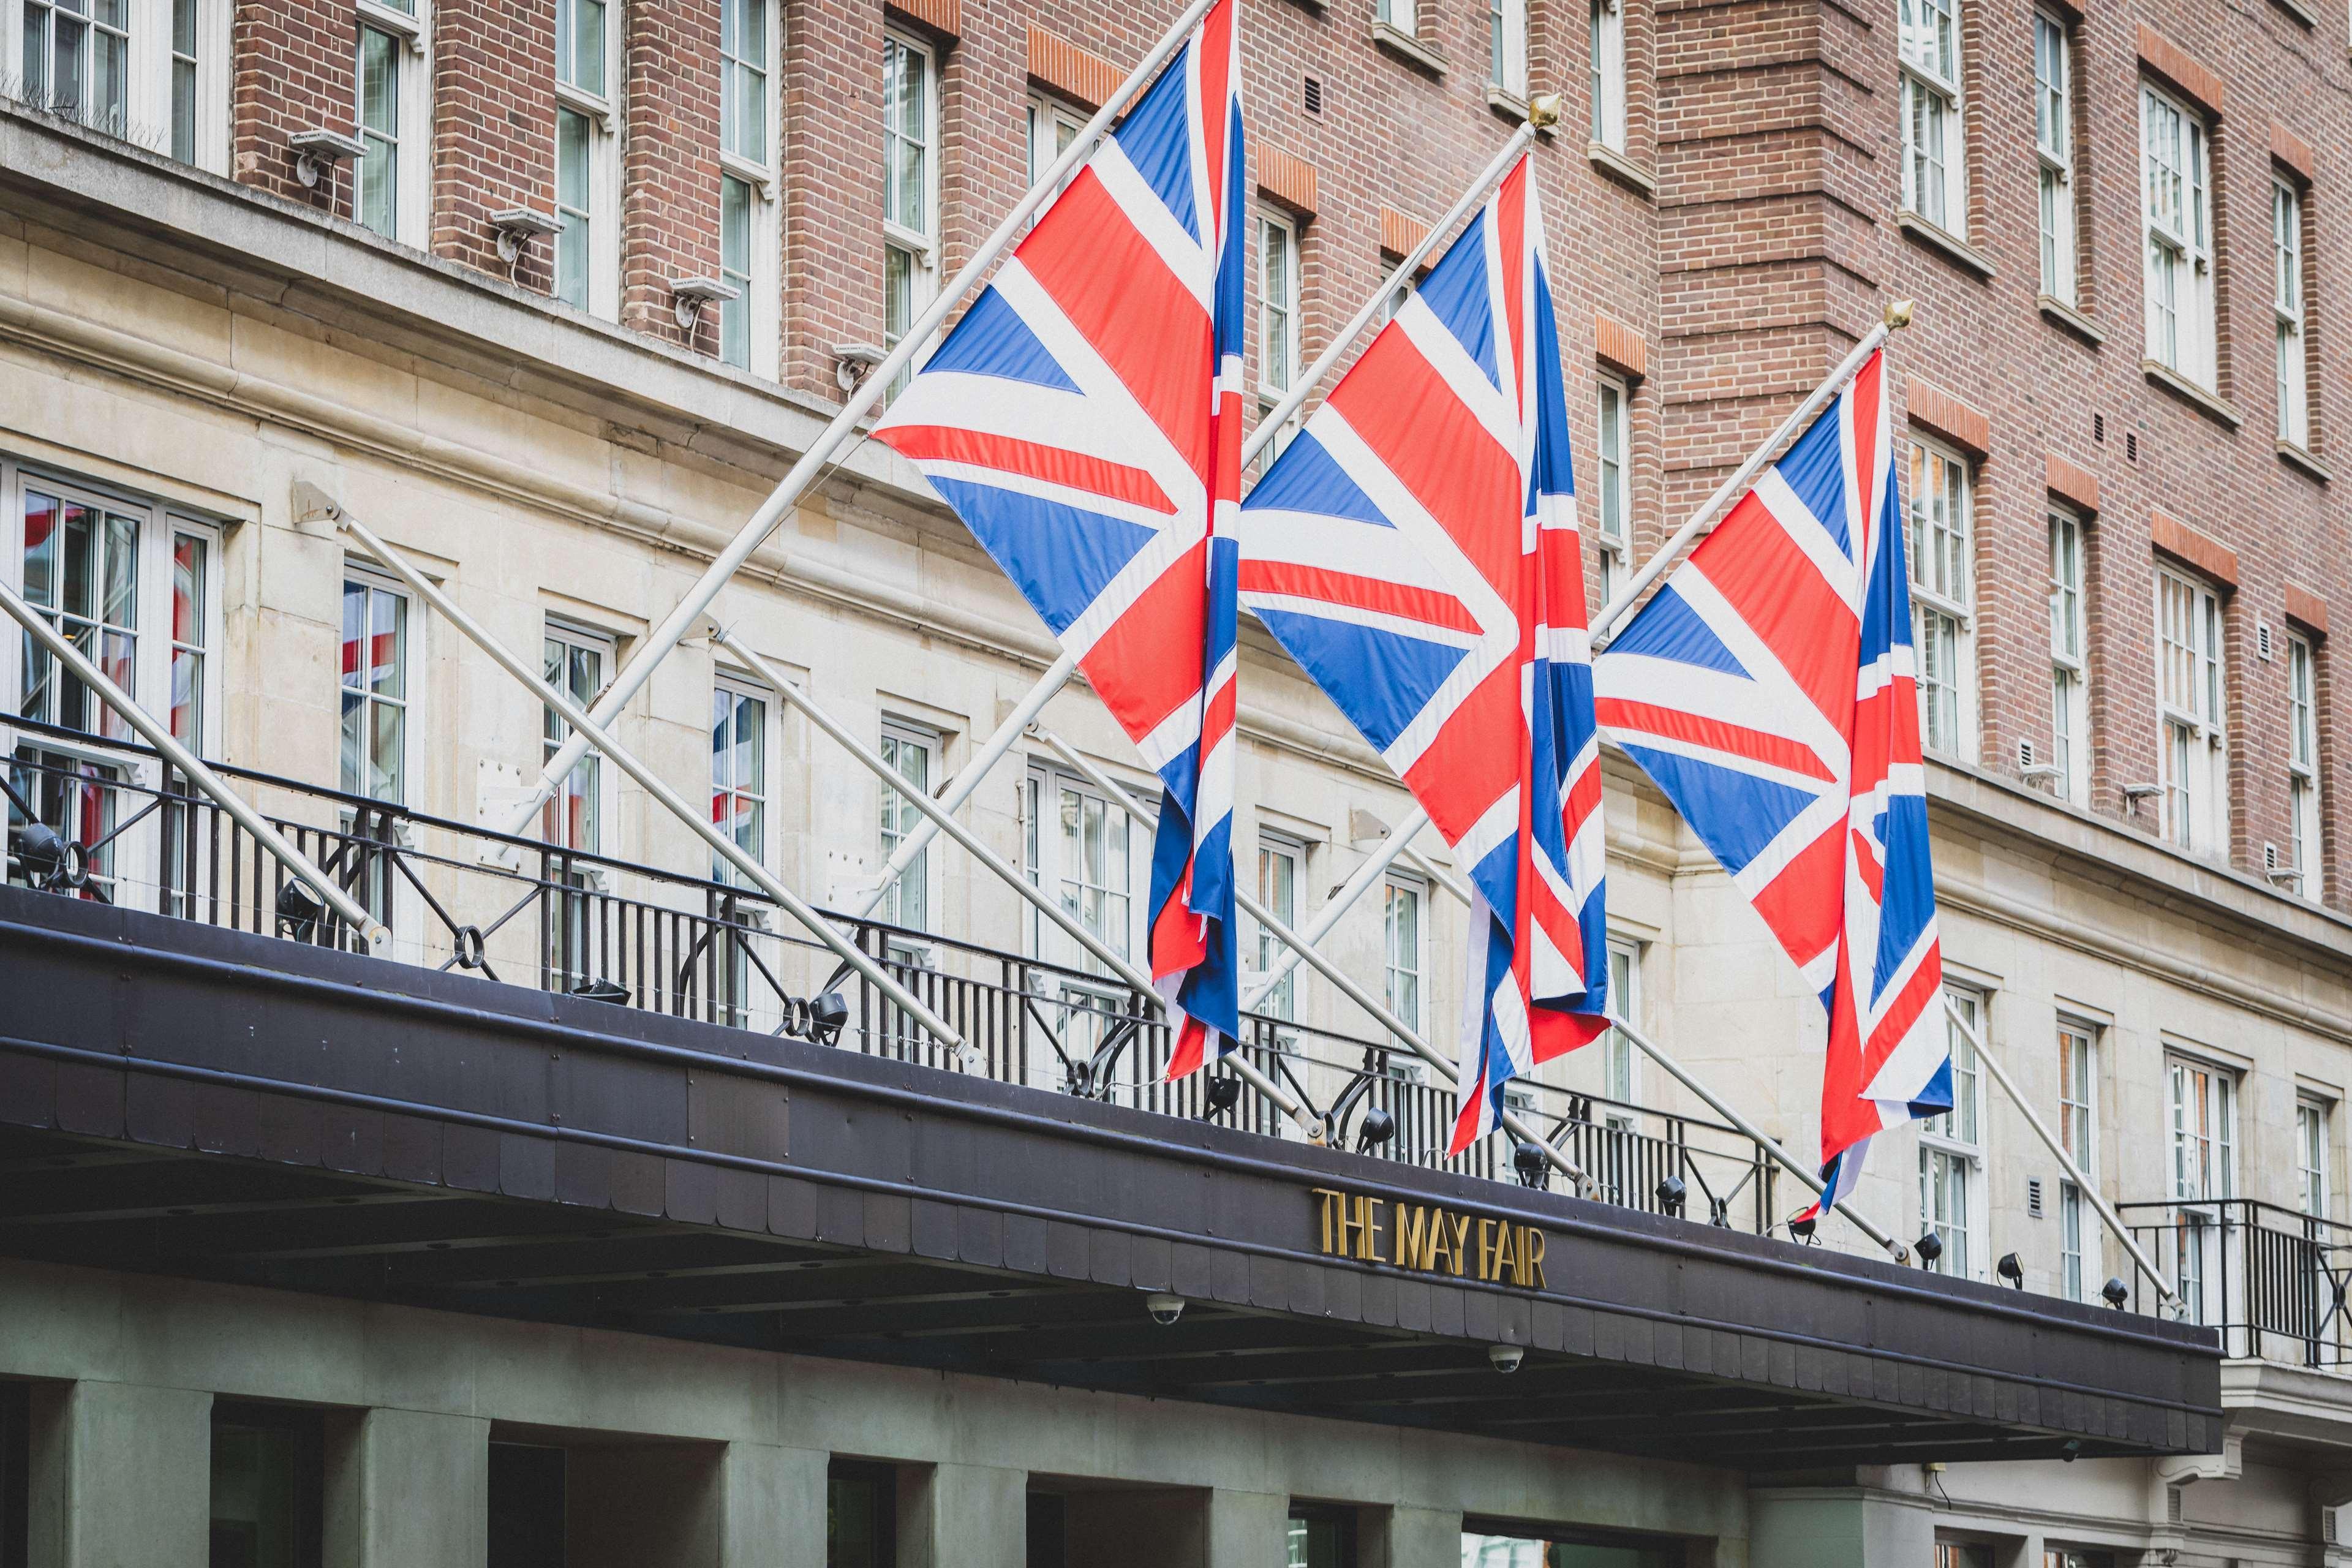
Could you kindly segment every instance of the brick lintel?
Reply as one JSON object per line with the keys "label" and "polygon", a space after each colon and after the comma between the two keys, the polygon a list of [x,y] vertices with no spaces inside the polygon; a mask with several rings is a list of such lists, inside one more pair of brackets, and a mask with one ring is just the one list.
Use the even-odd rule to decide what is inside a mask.
{"label": "brick lintel", "polygon": [[2151,511],[2151,542],[2156,549],[2172,556],[2234,591],[2240,581],[2239,561],[2236,552],[2161,510]]}

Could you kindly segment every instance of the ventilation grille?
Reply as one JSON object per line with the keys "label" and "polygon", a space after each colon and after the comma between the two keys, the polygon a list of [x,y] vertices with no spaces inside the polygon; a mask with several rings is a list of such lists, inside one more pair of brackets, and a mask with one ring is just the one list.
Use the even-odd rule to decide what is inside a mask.
{"label": "ventilation grille", "polygon": [[2105,439],[2105,417],[2103,413],[2094,413],[2093,435],[2095,442],[2103,444]]}
{"label": "ventilation grille", "polygon": [[2127,432],[2126,441],[2127,461],[2136,462],[2137,458],[2137,432]]}
{"label": "ventilation grille", "polygon": [[2036,752],[2033,742],[2030,740],[2020,740],[2018,746],[2018,764],[2021,770],[2031,769],[2036,764]]}
{"label": "ventilation grille", "polygon": [[2333,1507],[2323,1507],[2320,1510],[2323,1542],[2327,1544],[2336,1544],[2338,1538],[2337,1510]]}
{"label": "ventilation grille", "polygon": [[2042,1184],[2039,1178],[2029,1178],[2027,1184],[2027,1207],[2030,1215],[2036,1218],[2042,1217],[2044,1210]]}
{"label": "ventilation grille", "polygon": [[1303,79],[1303,103],[1306,112],[1312,115],[1321,115],[1323,107],[1323,86],[1318,77],[1306,76]]}
{"label": "ventilation grille", "polygon": [[2168,1486],[2167,1490],[2167,1522],[2178,1525],[2183,1521],[2183,1489],[2179,1486]]}
{"label": "ventilation grille", "polygon": [[2259,621],[2256,626],[2258,657],[2263,662],[2272,661],[2273,655],[2273,628],[2267,621]]}
{"label": "ventilation grille", "polygon": [[2276,844],[2266,841],[2263,846],[2263,856],[2264,870],[2268,872],[2275,872],[2279,868],[2279,855]]}

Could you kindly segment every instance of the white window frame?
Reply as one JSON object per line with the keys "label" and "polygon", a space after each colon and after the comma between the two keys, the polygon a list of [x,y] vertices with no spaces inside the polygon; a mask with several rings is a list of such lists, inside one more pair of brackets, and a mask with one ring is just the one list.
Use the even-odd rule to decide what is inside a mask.
{"label": "white window frame", "polygon": [[[122,27],[107,29],[124,36],[123,111],[118,124],[83,110],[68,116],[89,128],[220,175],[229,174],[231,60],[231,0],[125,0]],[[47,0],[5,0],[0,10],[0,79],[14,84],[10,96],[40,110],[60,100],[46,84],[38,93],[31,88],[25,37],[27,12],[38,12],[51,40],[59,9]],[[184,151],[174,145],[175,23],[182,9],[191,12],[193,40],[194,146]],[[96,68],[96,52],[85,42],[81,53],[86,72]]]}
{"label": "white window frame", "polygon": [[1968,237],[1968,177],[1965,117],[1962,0],[1898,0],[1899,115],[1902,138],[1902,205],[1906,211],[1964,242]]}
{"label": "white window frame", "polygon": [[[1032,91],[1024,100],[1023,129],[1029,186],[1034,187],[1045,174],[1090,118],[1083,111],[1050,95]],[[1051,147],[1048,151],[1040,131],[1051,132]],[[1038,215],[1033,215],[1032,225],[1044,209],[1042,204]]]}
{"label": "white window frame", "polygon": [[[389,702],[402,710],[401,787],[398,795],[381,803],[415,809],[415,764],[420,754],[416,722],[419,706],[417,647],[424,625],[407,588],[358,558],[346,557],[341,576],[342,593],[355,586],[365,588],[373,598],[378,595],[399,602],[402,620],[401,685],[404,696],[395,701],[376,695],[372,689],[349,687],[340,668],[336,673],[339,710],[342,692],[355,689],[362,695],[363,714]],[[354,789],[350,780],[342,778],[339,755],[339,786],[344,793],[377,798],[364,789]]]}
{"label": "white window frame", "polygon": [[1604,606],[1631,574],[1631,387],[1624,380],[1603,374],[1596,378],[1597,441],[1592,521],[1596,550],[1598,603]]}
{"label": "white window frame", "polygon": [[[1256,209],[1257,295],[1255,317],[1256,383],[1259,417],[1264,419],[1288,395],[1303,373],[1301,345],[1302,305],[1298,223],[1288,215],[1262,205]],[[1295,415],[1265,447],[1259,459],[1261,471],[1279,455],[1303,421]],[[1276,353],[1274,335],[1278,319],[1284,332],[1283,353]],[[1278,284],[1282,301],[1276,300]]]}
{"label": "white window frame", "polygon": [[[928,845],[903,878],[884,888],[875,906],[875,918],[912,930],[937,932],[939,925],[941,862]],[[944,774],[947,739],[937,727],[886,715],[880,724],[878,752],[904,777],[906,769],[893,755],[913,751],[924,758],[924,778],[907,782],[935,794]],[[895,785],[876,780],[877,870],[887,865],[898,843],[919,829],[925,820]],[[905,892],[910,886],[921,903],[914,920],[906,919]],[[895,802],[901,820],[895,829],[887,824]]]}
{"label": "white window frame", "polygon": [[1592,143],[1622,153],[1626,143],[1626,68],[1623,0],[1590,0],[1588,37],[1589,55],[1590,139]]}
{"label": "white window frame", "polygon": [[[1258,828],[1252,886],[1258,901],[1280,922],[1296,930],[1298,924],[1299,897],[1307,886],[1310,848],[1304,837],[1263,827]],[[1248,921],[1251,947],[1243,957],[1246,973],[1244,990],[1254,989],[1288,951],[1270,931]],[[1286,1021],[1297,1021],[1298,970],[1295,965],[1256,1010],[1263,1015]],[[1276,890],[1276,867],[1286,859],[1288,863],[1288,897],[1286,900]]]}
{"label": "white window frame", "polygon": [[2036,121],[2041,293],[2072,308],[2078,303],[2075,249],[2077,197],[2074,166],[2074,70],[2072,33],[2068,21],[2044,7],[2034,11]]}
{"label": "white window frame", "polygon": [[2229,699],[2224,606],[2219,587],[2181,569],[2161,564],[2157,573],[2155,606],[2161,829],[2167,840],[2190,852],[2217,859],[2228,854],[2231,828],[2227,713]]}
{"label": "white window frame", "polygon": [[2332,1213],[2333,1102],[2306,1092],[2298,1095],[2295,1144],[2298,1212],[2314,1218],[2328,1219]]}
{"label": "white window frame", "polygon": [[[1983,1174],[1986,1154],[1982,1074],[1968,1036],[1948,1016],[1945,1025],[1952,1068],[1953,1110],[1918,1121],[1921,1235],[1932,1231],[1944,1240],[1944,1254],[1927,1267],[1953,1277],[1983,1279],[1989,1246],[1983,1224],[1985,1203]],[[1986,1031],[1989,998],[1976,990],[1948,985],[1945,995],[1981,1035]],[[1955,1185],[1959,1198],[1956,1206],[1949,1202]]]}
{"label": "white window frame", "polygon": [[[1424,1031],[1428,1008],[1429,884],[1419,876],[1391,870],[1384,877],[1382,908],[1383,930],[1383,1002],[1392,1013],[1418,1032]],[[1401,953],[1396,930],[1396,910],[1407,907],[1413,910],[1412,952]],[[1410,1007],[1400,1005],[1398,992],[1401,978],[1411,978],[1412,993]]]}
{"label": "white window frame", "polygon": [[[885,30],[884,89],[880,96],[884,126],[884,276],[885,348],[895,347],[900,334],[888,330],[889,259],[893,252],[908,258],[907,322],[911,325],[935,296],[939,282],[940,79],[936,51],[927,43],[896,28]],[[924,100],[919,127],[923,157],[919,177],[922,227],[906,226],[890,212],[891,159],[897,135],[891,118],[897,72],[892,68],[900,50],[921,60]],[[889,390],[893,395],[903,388],[917,366],[910,364]]]}
{"label": "white window frame", "polygon": [[1509,97],[1523,100],[1527,97],[1527,0],[1487,0],[1490,85]]}
{"label": "white window frame", "polygon": [[1916,434],[1910,437],[1907,536],[1915,647],[1917,658],[1922,743],[1929,751],[1972,763],[1975,757],[1976,699],[1973,613],[1973,473],[1969,462],[1956,450]]}
{"label": "white window frame", "polygon": [[[720,795],[751,800],[759,807],[760,820],[755,845],[740,846],[762,867],[771,866],[774,841],[778,752],[776,732],[778,711],[773,693],[764,684],[730,669],[721,668],[714,672],[710,795],[714,809]],[[722,770],[715,731],[719,721],[715,707],[722,695],[732,703],[751,702],[760,708],[761,732],[758,748],[761,782],[758,789],[746,788],[731,771],[731,762]],[[729,886],[748,885],[732,863],[713,853],[712,880]],[[740,708],[731,707],[726,719],[731,731],[740,727]],[[720,826],[714,816],[713,827]]]}
{"label": "white window frame", "polygon": [[[723,360],[769,381],[781,375],[781,313],[782,217],[778,175],[782,131],[780,120],[783,23],[782,0],[721,0],[726,8],[747,3],[759,5],[763,59],[758,78],[762,129],[756,157],[722,143],[720,154],[721,279],[736,283],[741,291],[736,300],[723,302],[719,310]],[[748,248],[740,268],[724,265],[725,179],[739,180],[748,191]],[[742,68],[732,57],[721,56],[722,122],[726,117],[730,90]],[[727,358],[723,349],[729,327],[740,319],[746,345],[741,359]],[[725,18],[722,13],[722,49],[725,42]]]}
{"label": "white window frame", "polygon": [[[2062,1013],[2057,1021],[2059,1105],[2058,1131],[2062,1146],[2085,1176],[2096,1181],[2100,1030],[2095,1024]],[[2104,1278],[2104,1238],[2079,1186],[2063,1176],[2058,1184],[2061,1259],[2057,1283],[2062,1298],[2091,1301]]]}
{"label": "white window frame", "polygon": [[1373,0],[1374,16],[1377,23],[1411,37],[1418,36],[1417,0]]}
{"label": "white window frame", "polygon": [[2323,784],[2317,734],[2316,649],[2313,640],[2297,631],[2286,634],[2288,687],[2290,865],[2296,876],[2297,891],[2314,901],[2323,897],[2324,841],[2322,835]]}
{"label": "white window frame", "polygon": [[2049,595],[2052,682],[2053,764],[2061,769],[2054,781],[2060,797],[2076,805],[2087,805],[2092,756],[2087,646],[2086,569],[2089,523],[2073,510],[2053,505],[2048,510],[2050,575]]}
{"label": "white window frame", "polygon": [[[1637,1121],[1631,1109],[1641,1103],[1643,1053],[1623,1032],[1612,1026],[1603,1036],[1603,1096],[1624,1109],[1612,1108],[1603,1112],[1603,1125],[1622,1131],[1634,1130]],[[1611,1014],[1640,1027],[1642,1017],[1643,967],[1647,945],[1634,938],[1612,933],[1606,942],[1609,985],[1608,1005]]]}
{"label": "white window frame", "polygon": [[[365,34],[372,29],[394,40],[398,79],[395,93],[395,158],[394,228],[383,237],[402,245],[423,247],[429,231],[434,134],[432,63],[432,0],[413,0],[413,9],[403,9],[379,0],[355,0],[353,120],[356,133],[364,142],[369,134],[364,124],[364,79]],[[352,216],[356,223],[364,210],[360,183],[369,176],[364,157],[353,175]]]}
{"label": "white window frame", "polygon": [[2217,331],[2210,182],[2210,131],[2203,115],[2149,83],[2142,82],[2142,217],[2146,304],[2146,353],[2148,360],[2211,391],[2217,384]]}
{"label": "white window frame", "polygon": [[2277,439],[2306,452],[2311,447],[2309,415],[2310,363],[2305,331],[2307,272],[2303,242],[2304,193],[2286,179],[2273,176],[2273,300]]}
{"label": "white window frame", "polygon": [[[591,844],[561,846],[579,854],[618,858],[619,846],[615,815],[617,769],[608,766],[601,752],[591,746],[573,769],[589,768],[596,823]],[[618,668],[618,639],[614,635],[551,615],[544,617],[542,627],[542,659],[546,643],[553,642],[570,648],[593,649],[603,660],[597,691],[585,701],[574,700],[584,711],[611,683]],[[542,707],[539,768],[530,770],[534,776],[541,772],[562,742],[548,738],[547,724],[554,710]],[[565,796],[560,785],[541,815],[542,842],[560,843],[543,836],[547,811],[556,809]],[[571,735],[570,726],[555,716],[554,721],[563,737]]]}
{"label": "white window frame", "polygon": [[[620,306],[620,126],[623,95],[614,90],[614,75],[622,67],[620,26],[624,9],[623,0],[606,0],[602,12],[604,79],[601,89],[559,79],[553,84],[557,106],[584,118],[589,137],[586,205],[588,245],[585,299],[578,303],[599,320],[618,321]],[[558,142],[556,175],[561,217],[561,145]],[[563,243],[560,237],[551,251]]]}
{"label": "white window frame", "polygon": [[[49,465],[27,465],[0,454],[0,497],[5,497],[5,514],[0,514],[0,573],[21,595],[25,591],[24,514],[28,489],[133,517],[138,526],[131,696],[171,722],[173,545],[183,534],[203,542],[207,554],[201,617],[204,654],[195,735],[182,737],[200,756],[219,756],[223,721],[225,645],[223,529],[219,523],[149,493],[87,479]],[[95,764],[143,792],[156,790],[165,782],[160,760],[126,754],[121,746],[139,743],[128,726],[64,736],[28,731],[16,725],[24,700],[24,635],[13,626],[0,644],[0,767],[5,769],[20,743],[68,761]],[[111,864],[128,868],[153,866],[159,821],[152,816],[117,840]],[[139,908],[163,908],[161,889],[124,881],[119,873],[108,879],[118,902]],[[141,804],[126,798],[111,820],[119,826]],[[11,808],[0,805],[0,822]]]}
{"label": "white window frame", "polygon": [[2175,1288],[2189,1309],[2190,1321],[2202,1323],[2222,1321],[2230,1289],[2221,1258],[2225,1211],[2216,1206],[2237,1195],[2239,1073],[2233,1068],[2180,1051],[2168,1049],[2166,1058],[2167,1181],[2175,1207],[2169,1260]]}

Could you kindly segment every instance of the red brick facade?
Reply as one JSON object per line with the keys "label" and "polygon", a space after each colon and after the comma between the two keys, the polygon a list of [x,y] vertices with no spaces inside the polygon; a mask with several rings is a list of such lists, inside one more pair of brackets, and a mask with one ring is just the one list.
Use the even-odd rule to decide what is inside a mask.
{"label": "red brick facade", "polygon": [[[1967,202],[1950,243],[1902,222],[1896,21],[1888,0],[1624,0],[1626,145],[1622,157],[1589,153],[1585,8],[1572,0],[1530,0],[1527,34],[1533,90],[1562,90],[1563,122],[1537,153],[1580,443],[1592,440],[1590,367],[1636,371],[1631,475],[1638,560],[1899,296],[1918,300],[1917,323],[1894,341],[1894,388],[1906,425],[1963,452],[1973,474],[1975,765],[2013,774],[2020,742],[2051,745],[2047,521],[2053,501],[2087,517],[2093,812],[2148,829],[2151,809],[2121,793],[2158,774],[2153,581],[2159,552],[2200,563],[2227,589],[2234,864],[2259,872],[2263,844],[2287,840],[2286,661],[2259,657],[2259,626],[2324,630],[2326,603],[2350,590],[2325,472],[2347,461],[2320,415],[2346,404],[2333,328],[2352,244],[2352,71],[2340,7],[2312,26],[2290,5],[2173,0],[2059,8],[2074,50],[2076,301],[2070,311],[2040,300],[2032,5],[1959,0]],[[965,5],[950,0],[791,0],[779,15],[781,377],[795,392],[837,397],[835,345],[881,342],[882,45],[888,26],[937,49],[940,278],[953,274],[1024,182],[1024,97],[1043,91],[1090,110],[1174,15],[1176,1]],[[1488,92],[1486,5],[1423,0],[1418,43],[1444,69],[1375,43],[1362,6],[1250,0],[1243,50],[1257,186],[1301,219],[1303,351],[1311,357],[1510,131],[1514,108]],[[718,0],[628,8],[621,202],[624,324],[677,343],[669,280],[718,272]],[[534,0],[445,0],[435,18],[434,250],[503,277],[486,216],[505,205],[552,205],[551,5]],[[2200,399],[2144,369],[2139,87],[2155,81],[2207,114],[2212,152],[2219,395]],[[289,133],[352,124],[352,9],[326,0],[246,0],[236,12],[236,177],[323,205],[294,183]],[[2277,176],[2304,194],[2312,422],[2307,455],[2274,445],[2270,182]],[[2322,644],[2323,756],[2352,713]],[[2352,850],[2342,792],[2327,789],[2325,842]],[[519,280],[547,287],[544,246]],[[691,347],[715,351],[709,315]],[[332,198],[350,213],[348,171]]]}

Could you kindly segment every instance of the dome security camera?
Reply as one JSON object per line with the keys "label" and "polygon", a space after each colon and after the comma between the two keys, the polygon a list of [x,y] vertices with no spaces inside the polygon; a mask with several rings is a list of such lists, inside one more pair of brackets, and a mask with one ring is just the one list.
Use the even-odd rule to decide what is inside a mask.
{"label": "dome security camera", "polygon": [[1154,1293],[1147,1296],[1146,1306],[1153,1321],[1162,1326],[1172,1326],[1179,1321],[1186,1306],[1185,1298],[1167,1293]]}
{"label": "dome security camera", "polygon": [[1524,1347],[1508,1344],[1495,1344],[1490,1347],[1487,1353],[1490,1363],[1498,1373],[1508,1374],[1517,1371],[1522,1363],[1525,1356]]}

